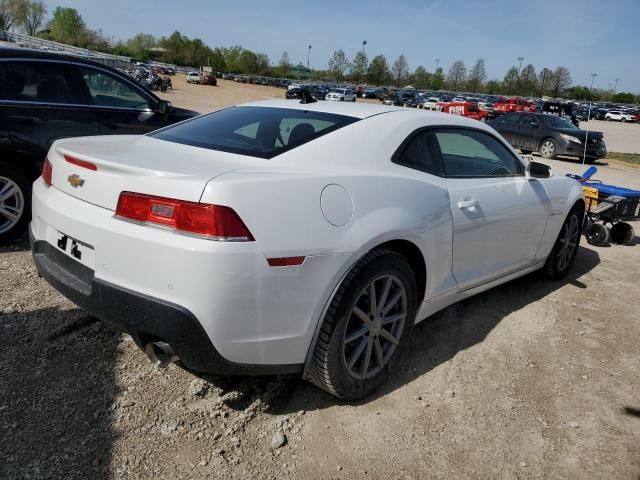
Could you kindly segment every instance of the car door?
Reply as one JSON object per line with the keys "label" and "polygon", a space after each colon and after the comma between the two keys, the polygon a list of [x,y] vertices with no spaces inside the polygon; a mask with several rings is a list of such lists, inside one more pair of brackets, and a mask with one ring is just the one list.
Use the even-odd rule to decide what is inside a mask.
{"label": "car door", "polygon": [[78,73],[93,109],[101,118],[100,126],[102,134],[143,134],[161,127],[167,124],[167,114],[157,111],[157,105],[154,99],[132,81],[106,70],[91,66],[77,66]]}
{"label": "car door", "polygon": [[511,113],[499,117],[499,121],[497,130],[510,144],[516,148],[518,148],[519,134],[519,125],[520,115],[515,113]]}
{"label": "car door", "polygon": [[543,126],[539,120],[534,115],[525,114],[520,115],[519,124],[518,139],[517,143],[520,149],[536,151],[540,140],[540,133]]}
{"label": "car door", "polygon": [[0,102],[4,117],[8,123],[10,144],[9,149],[17,155],[38,162],[43,162],[52,142],[61,138],[101,134],[98,119],[95,113],[85,104],[85,99],[75,86],[72,70],[69,63],[59,61],[31,60],[10,60],[1,62],[7,81],[6,87],[0,92]]}
{"label": "car door", "polygon": [[466,128],[438,128],[433,130],[433,138],[440,155],[447,183],[453,220],[453,255],[452,268],[453,274],[461,289],[471,288],[532,265],[548,219],[549,201],[541,182],[526,180],[524,173],[524,166],[520,159],[497,138],[487,132]]}

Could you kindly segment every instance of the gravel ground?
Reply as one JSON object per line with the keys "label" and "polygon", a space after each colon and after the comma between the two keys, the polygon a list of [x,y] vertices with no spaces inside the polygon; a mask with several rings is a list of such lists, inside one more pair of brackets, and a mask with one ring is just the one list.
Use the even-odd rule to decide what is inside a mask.
{"label": "gravel ground", "polygon": [[[0,479],[83,478],[348,479],[498,478],[511,479],[639,479],[640,470],[640,327],[635,299],[640,298],[640,238],[634,246],[582,247],[574,270],[567,280],[552,284],[532,274],[445,310],[416,326],[410,347],[396,375],[385,388],[362,402],[342,403],[293,376],[272,377],[198,378],[174,366],[158,371],[127,337],[82,312],[37,277],[25,239],[0,247],[0,414]],[[612,165],[600,165],[599,178],[640,188],[640,171]],[[583,168],[571,162],[552,162],[556,173]],[[192,86],[222,96],[223,87]],[[178,106],[180,90],[170,94]],[[244,85],[232,85],[242,97]]]}

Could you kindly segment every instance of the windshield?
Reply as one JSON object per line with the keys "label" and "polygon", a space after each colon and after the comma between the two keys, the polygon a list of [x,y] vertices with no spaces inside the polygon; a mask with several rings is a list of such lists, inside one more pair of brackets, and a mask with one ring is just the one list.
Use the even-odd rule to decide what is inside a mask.
{"label": "windshield", "polygon": [[295,109],[262,107],[231,107],[153,132],[149,136],[166,141],[204,148],[268,159],[357,121],[354,117]]}
{"label": "windshield", "polygon": [[342,89],[338,88],[339,89],[333,89],[332,92],[341,94],[345,94],[346,93],[346,89]]}
{"label": "windshield", "polygon": [[566,119],[559,117],[549,115],[545,115],[543,121],[548,127],[557,128],[579,130],[576,126]]}

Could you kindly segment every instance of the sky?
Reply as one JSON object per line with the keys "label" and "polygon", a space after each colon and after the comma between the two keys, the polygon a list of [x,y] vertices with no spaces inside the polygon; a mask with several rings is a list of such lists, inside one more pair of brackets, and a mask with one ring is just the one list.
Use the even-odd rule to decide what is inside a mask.
{"label": "sky", "polygon": [[378,54],[384,54],[390,64],[401,54],[405,55],[412,70],[421,64],[429,71],[434,71],[437,57],[446,73],[452,62],[461,59],[469,70],[478,58],[485,58],[488,79],[502,79],[509,67],[519,64],[518,57],[524,57],[523,66],[531,62],[536,68],[566,66],[571,72],[574,85],[590,85],[593,73],[597,73],[594,88],[612,89],[619,78],[616,91],[640,92],[640,0],[463,0],[323,1],[290,0],[284,1],[162,0],[44,0],[50,12],[58,5],[77,8],[90,29],[101,29],[105,37],[125,40],[140,32],[161,36],[177,30],[191,38],[200,38],[211,47],[236,45],[268,55],[274,64],[286,50],[292,63],[307,63],[308,44],[312,46],[310,53],[311,68],[325,68],[334,50],[343,49],[350,59],[362,46],[362,41],[367,40],[365,50],[369,59]]}

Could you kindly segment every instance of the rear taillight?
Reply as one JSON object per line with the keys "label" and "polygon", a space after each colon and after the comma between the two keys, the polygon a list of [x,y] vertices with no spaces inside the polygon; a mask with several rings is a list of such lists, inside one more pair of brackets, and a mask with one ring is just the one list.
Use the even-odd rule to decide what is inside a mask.
{"label": "rear taillight", "polygon": [[43,180],[49,188],[52,184],[52,165],[48,159],[49,158],[46,158],[43,167],[42,172],[42,176]]}
{"label": "rear taillight", "polygon": [[121,192],[116,209],[116,217],[137,222],[138,223],[158,226],[172,229],[179,233],[205,237],[213,240],[228,241],[254,241],[252,234],[234,210],[229,207],[192,202],[129,192]]}

